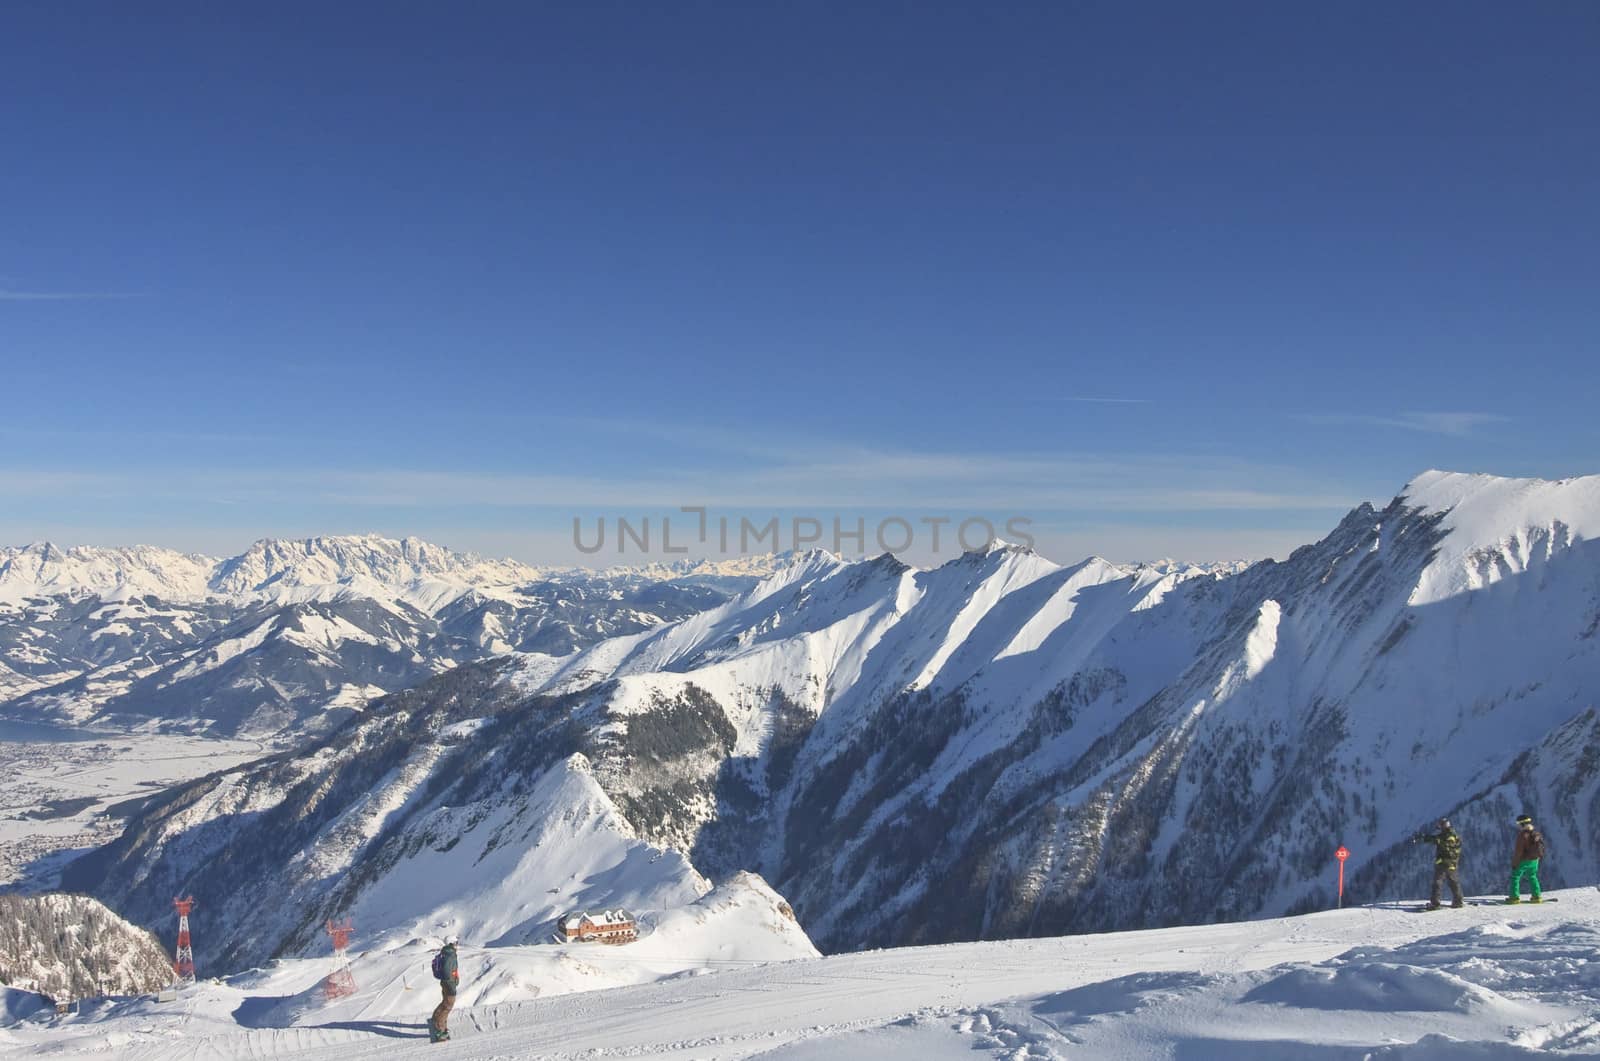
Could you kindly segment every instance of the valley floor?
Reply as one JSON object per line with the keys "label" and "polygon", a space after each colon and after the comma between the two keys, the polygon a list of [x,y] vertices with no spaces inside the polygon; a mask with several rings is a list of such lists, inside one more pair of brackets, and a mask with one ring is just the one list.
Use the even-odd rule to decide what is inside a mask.
{"label": "valley floor", "polygon": [[[29,1019],[0,1030],[0,1048],[17,1056],[176,1059],[303,1057],[355,1061],[426,1050],[428,1058],[763,1058],[772,1061],[848,1061],[883,1057],[1044,1059],[1360,1059],[1505,1058],[1600,1053],[1600,890],[1573,888],[1543,906],[1481,905],[1420,915],[1413,904],[1390,903],[1294,918],[1128,933],[892,950],[754,965],[700,963],[658,982],[542,998],[535,965],[513,976],[514,954],[561,948],[505,948],[463,953],[463,970],[498,962],[499,1000],[456,1010],[451,1044],[428,1046],[421,1023],[437,994],[426,976],[423,945],[360,959],[357,977],[379,986],[340,1002],[289,1004],[326,970],[313,962],[285,962],[269,971],[187,988],[176,1002],[126,1001],[91,1007],[82,1015]],[[593,948],[561,960],[594,969],[595,983],[647,954],[626,948]]]}
{"label": "valley floor", "polygon": [[77,854],[112,840],[122,831],[128,801],[159,794],[169,787],[261,757],[270,750],[262,742],[167,734],[117,734],[67,730],[0,721],[0,886],[45,889],[52,887],[62,865]]}

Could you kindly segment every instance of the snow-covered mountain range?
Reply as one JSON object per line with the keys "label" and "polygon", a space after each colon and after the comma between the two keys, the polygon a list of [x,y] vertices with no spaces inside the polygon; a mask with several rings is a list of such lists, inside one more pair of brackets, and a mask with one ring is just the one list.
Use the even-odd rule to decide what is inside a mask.
{"label": "snow-covered mountain range", "polygon": [[345,594],[404,601],[432,614],[470,591],[511,594],[529,584],[595,577],[666,582],[690,580],[702,585],[722,581],[742,589],[786,563],[787,553],[717,559],[696,558],[608,568],[598,573],[584,568],[534,566],[507,559],[493,561],[414,538],[392,539],[374,535],[259,540],[239,555],[221,559],[151,546],[62,548],[48,542],[0,549],[0,602],[18,604],[32,599],[96,597],[111,602],[151,596],[171,603],[220,599],[232,602],[275,603],[322,599]]}
{"label": "snow-covered mountain range", "polygon": [[61,549],[49,544],[0,551],[0,717],[103,726],[177,725],[221,734],[288,735],[337,723],[371,699],[409,686],[463,662],[515,651],[564,655],[605,638],[661,625],[719,602],[782,561],[757,557],[734,564],[705,561],[600,572],[533,568],[513,561],[486,561],[414,539],[394,540],[368,536],[259,541],[240,556],[218,561],[150,547]]}
{"label": "snow-covered mountain range", "polygon": [[400,596],[420,605],[471,587],[512,587],[547,577],[552,572],[511,561],[488,561],[412,538],[397,540],[370,535],[321,537],[299,540],[262,539],[238,556],[220,559],[149,546],[61,548],[49,542],[0,549],[0,599],[16,602],[38,597],[95,596],[111,601],[151,595],[173,603],[215,598],[281,601],[327,595],[341,588],[385,596]]}
{"label": "snow-covered mountain range", "polygon": [[[808,553],[738,597],[675,623],[603,641],[561,660],[533,657],[470,665],[385,701],[305,752],[207,778],[148,807],[117,842],[76,866],[70,880],[139,920],[160,914],[175,889],[201,891],[234,922],[224,966],[303,949],[325,916],[375,909],[396,925],[425,912],[376,898],[401,894],[433,851],[463,869],[530,851],[531,819],[580,817],[567,808],[603,801],[619,833],[713,880],[755,869],[787,896],[809,934],[828,949],[1201,922],[1291,911],[1329,902],[1335,846],[1348,845],[1354,898],[1419,889],[1432,862],[1404,843],[1420,823],[1449,812],[1466,838],[1465,874],[1482,891],[1500,886],[1515,813],[1534,812],[1552,841],[1548,884],[1600,880],[1594,830],[1600,730],[1592,704],[1600,683],[1600,477],[1550,482],[1428,472],[1382,508],[1358,506],[1323,541],[1245,570],[1124,566],[1093,559],[1066,568],[1009,545],[969,554],[933,570]],[[536,901],[517,923],[483,928],[512,933],[549,915]]]}

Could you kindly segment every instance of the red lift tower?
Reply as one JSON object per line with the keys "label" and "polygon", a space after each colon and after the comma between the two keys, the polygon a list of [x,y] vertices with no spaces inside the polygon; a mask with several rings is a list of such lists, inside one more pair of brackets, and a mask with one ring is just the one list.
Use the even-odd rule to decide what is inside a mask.
{"label": "red lift tower", "polygon": [[196,902],[192,895],[185,899],[174,899],[174,906],[178,914],[179,922],[174,967],[178,983],[193,983],[195,979],[195,972],[190,933],[189,916]]}
{"label": "red lift tower", "polygon": [[355,994],[356,986],[347,956],[347,948],[353,929],[352,921],[348,918],[341,922],[326,921],[326,930],[332,941],[335,963],[333,971],[323,981],[323,992],[326,999],[335,999]]}

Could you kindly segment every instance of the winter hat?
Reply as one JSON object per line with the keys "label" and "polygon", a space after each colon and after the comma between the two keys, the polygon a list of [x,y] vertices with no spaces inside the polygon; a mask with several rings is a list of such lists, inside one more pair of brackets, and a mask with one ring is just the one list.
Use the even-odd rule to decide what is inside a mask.
{"label": "winter hat", "polygon": [[1448,818],[1442,816],[1437,823],[1437,828],[1444,830],[1451,828],[1451,824]]}
{"label": "winter hat", "polygon": [[1517,824],[1525,826],[1532,824],[1533,820],[1531,816],[1526,814],[1522,814],[1516,819]]}

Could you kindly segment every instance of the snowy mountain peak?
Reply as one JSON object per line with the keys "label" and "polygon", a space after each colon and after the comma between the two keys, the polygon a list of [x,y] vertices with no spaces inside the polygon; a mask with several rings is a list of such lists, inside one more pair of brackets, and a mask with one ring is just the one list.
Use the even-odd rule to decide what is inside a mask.
{"label": "snowy mountain peak", "polygon": [[743,554],[721,558],[704,557],[652,562],[638,565],[620,565],[605,569],[600,573],[608,578],[632,575],[658,580],[689,579],[711,580],[725,578],[739,578],[764,577],[792,563],[797,555],[792,550],[765,554]]}
{"label": "snowy mountain peak", "polygon": [[991,539],[987,544],[979,548],[966,550],[964,555],[971,556],[989,556],[1000,554],[1035,555],[1033,548],[996,537]]}
{"label": "snowy mountain peak", "polygon": [[786,554],[787,562],[777,568],[749,591],[753,599],[759,599],[784,586],[813,579],[858,562],[848,561],[825,550],[816,549]]}
{"label": "snowy mountain peak", "polygon": [[1527,572],[1554,556],[1600,536],[1600,475],[1550,480],[1435,471],[1424,472],[1405,487],[1398,500],[1415,515],[1438,523],[1443,536],[1432,562],[1424,572],[1411,603],[1423,604],[1489,585],[1509,575]]}
{"label": "snowy mountain peak", "polygon": [[1559,519],[1571,525],[1588,524],[1591,531],[1600,523],[1600,475],[1551,480],[1532,478],[1509,478],[1490,475],[1429,470],[1414,478],[1400,493],[1409,505],[1434,513],[1452,513],[1451,528],[1477,538],[1509,527],[1547,525]]}
{"label": "snowy mountain peak", "polygon": [[330,585],[361,577],[392,586],[405,586],[421,580],[441,579],[472,584],[505,584],[538,579],[540,570],[511,561],[486,561],[411,537],[396,540],[373,535],[306,538],[297,540],[262,539],[244,553],[221,563],[210,581],[210,589],[221,595],[260,593],[272,587]]}
{"label": "snowy mountain peak", "polygon": [[205,582],[216,562],[211,558],[153,546],[101,547],[81,546],[64,549],[50,542],[40,542],[21,547],[0,548],[0,600],[15,600],[65,593],[84,595],[91,594],[121,599],[149,594],[169,598],[188,599],[204,595]]}

